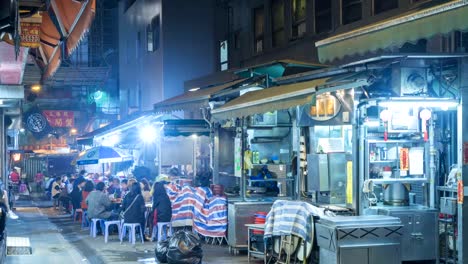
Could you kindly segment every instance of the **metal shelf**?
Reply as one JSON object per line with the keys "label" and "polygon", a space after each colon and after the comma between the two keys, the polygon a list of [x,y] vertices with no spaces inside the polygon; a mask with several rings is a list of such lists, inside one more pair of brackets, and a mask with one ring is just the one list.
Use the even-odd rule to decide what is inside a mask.
{"label": "metal shelf", "polygon": [[374,184],[384,184],[403,183],[423,183],[428,182],[428,179],[426,178],[391,178],[389,179],[371,179]]}
{"label": "metal shelf", "polygon": [[390,159],[388,160],[383,160],[373,161],[369,161],[370,164],[389,163],[393,163],[399,161],[395,159]]}
{"label": "metal shelf", "polygon": [[275,178],[273,179],[274,178],[270,179],[256,180],[251,180],[247,179],[247,181],[252,182],[262,182],[279,181],[294,181],[294,178]]}
{"label": "metal shelf", "polygon": [[450,187],[444,186],[437,186],[437,189],[440,191],[444,191],[457,193],[458,192],[457,188]]}
{"label": "metal shelf", "polygon": [[454,223],[453,219],[451,218],[446,219],[442,218],[439,218],[439,222],[446,223]]}
{"label": "metal shelf", "polygon": [[428,143],[421,139],[410,140],[406,139],[400,140],[391,139],[386,141],[384,140],[377,140],[371,139],[366,141],[371,144],[375,144],[386,143],[391,144],[408,143]]}

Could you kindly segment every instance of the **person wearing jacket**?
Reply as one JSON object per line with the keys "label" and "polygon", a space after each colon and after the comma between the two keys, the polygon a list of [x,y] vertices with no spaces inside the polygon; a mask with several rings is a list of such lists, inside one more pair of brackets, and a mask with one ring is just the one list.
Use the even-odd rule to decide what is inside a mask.
{"label": "person wearing jacket", "polygon": [[153,209],[157,215],[157,222],[171,222],[172,214],[172,207],[171,202],[168,196],[166,191],[165,186],[170,180],[166,175],[159,175],[153,187]]}
{"label": "person wearing jacket", "polygon": [[130,191],[124,198],[122,204],[122,212],[124,212],[124,223],[139,223],[143,229],[142,232],[144,235],[145,221],[145,210],[146,212],[145,202],[141,192],[141,188],[139,184],[134,184],[130,187]]}
{"label": "person wearing jacket", "polygon": [[103,182],[99,182],[96,186],[96,190],[91,192],[86,199],[86,201],[88,208],[87,214],[90,219],[94,218],[98,218],[106,220],[113,220],[118,218],[118,214],[111,211],[113,207],[111,201],[108,196],[105,192],[105,185]]}
{"label": "person wearing jacket", "polygon": [[91,193],[94,189],[94,183],[91,181],[86,179],[84,187],[82,190],[82,198],[81,207],[83,210],[87,210],[88,208],[88,204],[87,206],[86,200],[90,192]]}
{"label": "person wearing jacket", "polygon": [[73,209],[76,210],[81,208],[82,196],[82,190],[86,182],[84,179],[79,178],[75,180],[72,187],[72,191],[70,192],[70,196],[72,203]]}

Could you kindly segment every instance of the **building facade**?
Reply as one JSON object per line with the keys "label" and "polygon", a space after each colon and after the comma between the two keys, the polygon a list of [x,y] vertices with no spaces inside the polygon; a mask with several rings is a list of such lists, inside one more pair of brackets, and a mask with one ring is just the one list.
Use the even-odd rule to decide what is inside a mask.
{"label": "building facade", "polygon": [[192,1],[174,0],[167,1],[163,0],[128,0],[119,2],[119,69],[120,103],[121,115],[125,116],[133,111],[144,111],[152,109],[153,104],[168,98],[178,95],[184,91],[184,81],[212,73],[216,70],[215,63],[215,8],[215,0]]}
{"label": "building facade", "polygon": [[[332,36],[348,32],[404,14],[410,14],[448,1],[414,0],[233,0],[224,2],[225,12],[228,14],[223,22],[225,26],[216,28],[222,32],[217,32],[218,41],[218,70],[241,68],[281,59],[290,59],[308,62],[319,62],[315,43]],[[463,51],[467,48],[468,36],[457,31],[447,35],[436,36],[430,39],[405,44],[399,47],[393,47],[380,52],[446,52]],[[227,56],[223,54],[224,40],[227,44]],[[340,61],[326,62],[336,64]]]}

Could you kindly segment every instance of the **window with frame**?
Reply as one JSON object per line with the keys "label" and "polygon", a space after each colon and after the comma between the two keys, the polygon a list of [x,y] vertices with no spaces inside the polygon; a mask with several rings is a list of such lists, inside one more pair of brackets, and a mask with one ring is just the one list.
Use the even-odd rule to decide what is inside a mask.
{"label": "window with frame", "polygon": [[271,14],[272,36],[272,43],[273,47],[275,47],[280,46],[283,42],[284,44],[285,34],[285,27],[284,4],[284,0],[272,0],[271,7]]}
{"label": "window with frame", "polygon": [[125,55],[126,53],[125,58],[126,64],[129,64],[130,62],[130,56],[131,52],[130,47],[130,39],[127,39],[125,43],[125,52],[126,50]]}
{"label": "window with frame", "polygon": [[341,0],[342,22],[343,25],[345,25],[362,19],[362,0]]}
{"label": "window with frame", "polygon": [[135,44],[135,51],[136,53],[135,52],[136,59],[139,59],[140,58],[140,54],[141,40],[141,32],[139,32],[141,31],[137,32],[137,36]]}
{"label": "window with frame", "polygon": [[151,26],[151,24],[148,24],[146,28],[146,48],[147,52],[152,52],[154,51],[153,42],[153,34]]}
{"label": "window with frame", "polygon": [[137,1],[135,0],[126,0],[124,3],[124,12],[125,12]]}
{"label": "window with frame", "polygon": [[315,0],[315,8],[314,12],[315,16],[315,31],[317,34],[331,31],[332,29],[332,15],[331,0]]}
{"label": "window with frame", "polygon": [[374,14],[378,14],[394,9],[398,8],[398,1],[400,0],[374,0],[373,3]]}
{"label": "window with frame", "polygon": [[292,36],[293,38],[297,38],[303,36],[306,32],[306,0],[290,0],[293,2],[291,3],[292,9]]}
{"label": "window with frame", "polygon": [[160,45],[160,16],[159,14],[155,16],[154,16],[151,21],[151,32],[152,38],[151,36],[152,44],[152,50],[153,52],[159,49]]}
{"label": "window with frame", "polygon": [[264,47],[264,24],[265,18],[264,13],[264,9],[263,5],[261,6],[256,8],[255,7],[253,11],[254,21],[254,49],[256,53],[262,52]]}
{"label": "window with frame", "polygon": [[228,68],[228,41],[226,40],[222,41],[220,41],[219,45],[220,55],[219,53],[220,63],[220,70],[223,71],[227,70]]}

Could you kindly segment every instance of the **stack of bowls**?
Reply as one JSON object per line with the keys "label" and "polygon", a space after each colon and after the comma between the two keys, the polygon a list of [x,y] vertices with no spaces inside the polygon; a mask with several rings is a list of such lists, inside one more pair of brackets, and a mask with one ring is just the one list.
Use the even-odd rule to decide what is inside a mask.
{"label": "stack of bowls", "polygon": [[[255,218],[254,223],[257,224],[265,224],[266,220],[267,212],[265,212],[259,211],[255,213]],[[262,235],[264,234],[264,231],[257,230],[253,230],[253,234]]]}

